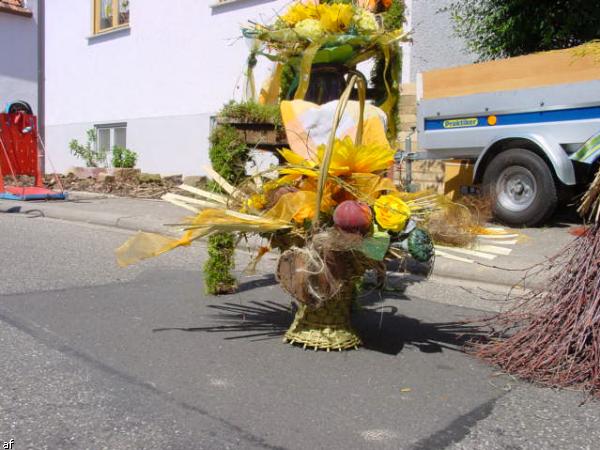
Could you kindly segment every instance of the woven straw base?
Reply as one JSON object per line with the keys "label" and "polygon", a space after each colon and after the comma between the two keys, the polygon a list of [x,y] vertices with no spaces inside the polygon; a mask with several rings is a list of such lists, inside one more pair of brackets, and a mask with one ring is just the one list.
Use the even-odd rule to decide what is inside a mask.
{"label": "woven straw base", "polygon": [[301,345],[305,348],[311,348],[315,350],[321,349],[326,351],[356,349],[363,343],[351,326],[350,319],[352,297],[348,296],[344,298],[337,298],[329,300],[321,308],[313,309],[305,305],[300,305],[291,326],[284,336],[284,342]]}

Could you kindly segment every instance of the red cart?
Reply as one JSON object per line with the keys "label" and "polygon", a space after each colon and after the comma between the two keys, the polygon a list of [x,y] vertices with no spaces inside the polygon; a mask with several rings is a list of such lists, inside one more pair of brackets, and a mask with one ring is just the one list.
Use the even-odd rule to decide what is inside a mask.
{"label": "red cart", "polygon": [[[8,104],[5,111],[0,114],[0,199],[21,200],[35,200],[66,199],[67,195],[64,191],[59,192],[46,189],[43,184],[43,176],[40,169],[40,158],[44,157],[39,151],[38,140],[37,117],[33,115],[30,106],[25,102],[19,101]],[[18,176],[29,176],[34,178],[33,185],[26,186],[19,182]],[[16,185],[5,185],[5,177],[10,177]]]}

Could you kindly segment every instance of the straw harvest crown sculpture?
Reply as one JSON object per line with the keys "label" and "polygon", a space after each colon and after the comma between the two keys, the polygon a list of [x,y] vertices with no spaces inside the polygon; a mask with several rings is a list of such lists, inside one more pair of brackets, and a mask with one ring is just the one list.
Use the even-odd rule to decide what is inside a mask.
{"label": "straw harvest crown sculpture", "polygon": [[[325,4],[296,2],[273,26],[256,25],[243,31],[264,43],[262,53],[273,59],[290,61],[301,54],[296,100],[281,102],[281,108],[290,148],[280,150],[284,163],[263,173],[253,175],[234,187],[210,168],[206,168],[208,174],[222,189],[218,194],[182,184],[181,189],[192,195],[166,194],[165,199],[195,213],[179,225],[184,231],[179,239],[140,231],[117,250],[118,262],[124,266],[165,252],[218,232],[255,233],[268,240],[268,248],[280,251],[276,279],[298,304],[295,319],[284,337],[287,341],[315,349],[338,350],[355,348],[362,343],[350,324],[352,305],[357,293],[357,284],[368,269],[385,273],[384,258],[409,253],[420,261],[431,261],[434,248],[428,233],[419,224],[436,204],[432,196],[410,194],[399,191],[385,173],[393,165],[395,152],[386,137],[386,109],[365,104],[366,84],[360,76],[352,74],[340,99],[320,106],[301,100],[309,85],[310,67],[318,58],[356,64],[377,48],[387,55],[390,46],[405,36],[399,30],[385,31],[379,25],[367,2],[359,4]],[[349,99],[355,89],[358,93],[358,101]]]}
{"label": "straw harvest crown sculpture", "polygon": [[383,124],[366,127],[363,114],[359,116],[356,137],[335,138],[353,84],[361,82],[354,76],[337,105],[328,142],[318,147],[316,153],[309,159],[289,149],[280,150],[287,163],[271,169],[264,177],[255,176],[234,187],[208,168],[209,173],[227,194],[218,194],[187,186],[181,187],[199,198],[167,193],[166,199],[196,213],[180,225],[186,232],[178,239],[150,233],[140,232],[117,250],[118,261],[123,267],[145,258],[158,255],[216,232],[227,231],[258,234],[267,238],[270,247],[281,252],[277,269],[277,276],[282,287],[300,304],[294,322],[286,334],[287,341],[315,348],[340,350],[357,347],[361,341],[350,325],[351,308],[356,292],[356,284],[368,268],[384,271],[383,261],[386,255],[408,252],[421,261],[429,261],[433,255],[433,247],[426,231],[418,227],[418,221],[431,207],[430,197],[415,198],[409,194],[398,191],[390,179],[381,174],[393,164],[394,151],[384,138]]}

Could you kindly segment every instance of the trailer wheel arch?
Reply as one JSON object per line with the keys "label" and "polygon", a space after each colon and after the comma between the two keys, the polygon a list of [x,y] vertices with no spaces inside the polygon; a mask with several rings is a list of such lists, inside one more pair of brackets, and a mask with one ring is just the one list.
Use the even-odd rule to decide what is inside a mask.
{"label": "trailer wheel arch", "polygon": [[490,162],[501,153],[513,148],[523,148],[531,151],[542,158],[548,166],[554,177],[555,181],[561,182],[556,171],[556,167],[550,159],[547,154],[540,145],[532,140],[525,138],[507,138],[496,141],[484,151],[475,164],[473,181],[476,185],[482,182],[485,171]]}

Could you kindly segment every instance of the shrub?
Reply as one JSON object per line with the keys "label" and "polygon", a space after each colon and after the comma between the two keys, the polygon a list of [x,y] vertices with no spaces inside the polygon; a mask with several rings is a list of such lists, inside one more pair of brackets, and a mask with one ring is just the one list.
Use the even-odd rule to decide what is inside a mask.
{"label": "shrub", "polygon": [[600,2],[587,0],[543,0],[539,1],[523,0],[455,0],[450,6],[457,34],[465,39],[468,48],[479,56],[480,60],[487,60],[522,55],[534,52],[572,47],[600,37]]}
{"label": "shrub", "polygon": [[137,153],[129,149],[122,147],[118,146],[114,146],[112,150],[112,163],[113,167],[118,168],[134,168],[136,164],[138,157]]}
{"label": "shrub", "polygon": [[76,139],[70,141],[69,146],[71,153],[78,158],[83,159],[87,167],[92,167],[107,166],[107,155],[108,151],[96,147],[97,135],[95,129],[90,129],[86,131],[87,137],[87,141],[85,145],[80,144]]}

